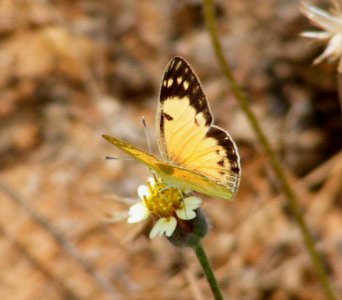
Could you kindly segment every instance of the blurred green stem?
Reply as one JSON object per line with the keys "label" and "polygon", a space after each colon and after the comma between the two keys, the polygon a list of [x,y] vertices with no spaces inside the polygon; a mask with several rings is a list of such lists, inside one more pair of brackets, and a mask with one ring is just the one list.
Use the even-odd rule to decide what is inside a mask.
{"label": "blurred green stem", "polygon": [[193,248],[200,263],[202,267],[204,273],[209,284],[215,299],[216,300],[222,300],[224,299],[212,269],[204,250],[201,244],[200,243],[195,247]]}
{"label": "blurred green stem", "polygon": [[212,0],[203,0],[205,20],[206,20],[208,30],[216,57],[230,87],[231,91],[250,123],[268,159],[281,188],[300,230],[307,250],[309,254],[314,268],[316,272],[326,299],[332,300],[336,299],[332,291],[328,278],[318,254],[314,246],[313,238],[312,237],[301,213],[297,198],[288,181],[281,165],[270,145],[256,118],[251,110],[250,110],[247,98],[241,91],[233,75],[230,67],[225,58],[220,44],[218,38],[213,7]]}

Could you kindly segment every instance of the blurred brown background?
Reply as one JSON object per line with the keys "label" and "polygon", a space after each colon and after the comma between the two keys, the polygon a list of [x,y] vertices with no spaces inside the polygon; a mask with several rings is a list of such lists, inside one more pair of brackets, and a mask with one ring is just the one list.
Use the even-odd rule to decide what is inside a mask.
{"label": "blurred brown background", "polygon": [[[101,157],[108,155],[123,157],[122,153],[101,138],[101,134],[106,133],[122,138],[147,151],[147,144],[140,116],[146,116],[153,152],[157,154],[154,117],[160,82],[166,64],[175,55],[181,55],[189,61],[201,79],[216,118],[216,123],[229,131],[239,147],[242,163],[241,187],[234,202],[205,198],[203,209],[209,218],[211,230],[203,242],[226,297],[232,299],[323,299],[301,237],[259,145],[244,116],[231,95],[214,56],[203,19],[200,1],[64,0],[48,1],[0,0],[0,299],[211,299],[211,294],[192,251],[175,249],[163,238],[147,239],[141,225],[128,225],[125,220],[127,209],[136,197],[136,188],[149,177],[149,170],[135,161],[104,161]],[[251,100],[250,104],[287,171],[291,182],[297,194],[335,291],[342,297],[342,206],[341,201],[342,137],[341,115],[336,88],[336,67],[333,63],[311,67],[311,62],[322,50],[300,37],[299,33],[312,27],[299,12],[297,1],[222,1],[215,4],[221,42],[241,87]],[[108,214],[113,215],[116,222],[110,224],[105,221]]]}

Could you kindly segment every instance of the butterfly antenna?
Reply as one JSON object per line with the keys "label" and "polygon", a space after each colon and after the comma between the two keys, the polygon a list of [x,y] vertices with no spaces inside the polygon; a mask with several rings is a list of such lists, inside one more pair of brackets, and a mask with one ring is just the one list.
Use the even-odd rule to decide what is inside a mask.
{"label": "butterfly antenna", "polygon": [[147,127],[146,121],[144,116],[142,116],[142,121],[145,131],[145,133],[147,141],[149,151],[151,154],[151,146],[148,132]]}
{"label": "butterfly antenna", "polygon": [[127,158],[117,157],[107,156],[102,157],[107,160],[133,160],[131,158]]}

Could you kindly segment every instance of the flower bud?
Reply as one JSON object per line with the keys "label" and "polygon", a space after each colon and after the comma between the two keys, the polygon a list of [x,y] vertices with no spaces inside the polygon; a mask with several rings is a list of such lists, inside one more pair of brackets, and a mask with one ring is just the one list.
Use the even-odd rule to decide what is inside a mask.
{"label": "flower bud", "polygon": [[176,229],[171,236],[166,238],[175,246],[178,247],[195,247],[199,244],[201,239],[207,234],[208,230],[208,224],[207,220],[205,216],[199,207],[196,211],[196,217],[190,220],[178,220]]}

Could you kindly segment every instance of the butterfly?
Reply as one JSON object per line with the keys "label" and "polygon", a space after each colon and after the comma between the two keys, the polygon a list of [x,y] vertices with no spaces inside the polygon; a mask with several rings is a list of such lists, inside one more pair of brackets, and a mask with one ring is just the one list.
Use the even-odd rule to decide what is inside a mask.
{"label": "butterfly", "polygon": [[240,179],[240,161],[237,147],[228,133],[221,128],[213,124],[214,120],[208,102],[198,78],[186,60],[177,56],[172,59],[167,66],[162,82],[156,116],[157,140],[162,160],[141,150],[127,142],[107,135],[102,135],[105,139],[138,161],[146,165],[168,184],[176,186],[184,190],[191,190],[211,196],[226,199],[233,199],[238,188]]}

